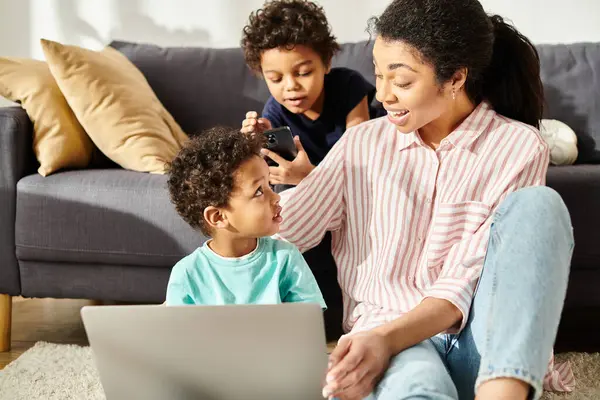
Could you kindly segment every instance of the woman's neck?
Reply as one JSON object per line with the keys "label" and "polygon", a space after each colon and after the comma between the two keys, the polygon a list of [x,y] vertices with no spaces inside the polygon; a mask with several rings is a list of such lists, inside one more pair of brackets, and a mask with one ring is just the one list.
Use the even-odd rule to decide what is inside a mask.
{"label": "woman's neck", "polygon": [[418,130],[419,135],[424,143],[435,150],[439,147],[441,141],[448,136],[472,113],[476,106],[472,103],[464,93],[461,93],[456,100],[452,101],[448,110],[439,117]]}
{"label": "woman's neck", "polygon": [[257,238],[238,238],[224,237],[217,235],[211,239],[208,243],[209,248],[222,257],[233,258],[238,258],[249,254],[257,248]]}

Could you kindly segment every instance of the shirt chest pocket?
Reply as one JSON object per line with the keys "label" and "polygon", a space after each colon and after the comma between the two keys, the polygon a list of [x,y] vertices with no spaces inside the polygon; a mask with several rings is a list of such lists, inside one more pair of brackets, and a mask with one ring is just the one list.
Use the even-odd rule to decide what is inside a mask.
{"label": "shirt chest pocket", "polygon": [[428,269],[441,269],[445,260],[453,246],[461,241],[468,240],[483,224],[490,216],[492,210],[490,206],[482,202],[470,201],[465,202],[451,203],[440,203],[438,206],[432,221],[431,232],[427,248],[427,265]]}

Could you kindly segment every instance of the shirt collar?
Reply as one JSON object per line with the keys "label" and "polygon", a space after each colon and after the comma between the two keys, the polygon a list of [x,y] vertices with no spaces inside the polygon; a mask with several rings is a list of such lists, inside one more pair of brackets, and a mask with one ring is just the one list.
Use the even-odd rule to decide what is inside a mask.
{"label": "shirt collar", "polygon": [[[495,116],[495,112],[488,102],[483,101],[472,112],[445,140],[449,141],[454,147],[465,149],[485,131]],[[405,134],[398,134],[397,145],[399,151],[403,150],[415,143],[421,146],[426,146],[421,138],[415,131]],[[394,125],[394,130],[396,129]]]}
{"label": "shirt collar", "polygon": [[479,104],[469,116],[446,138],[453,146],[465,149],[483,133],[492,121],[495,115],[495,111],[491,107],[489,103],[484,101]]}
{"label": "shirt collar", "polygon": [[404,150],[410,146],[414,143],[424,145],[420,137],[414,131],[409,133],[402,133],[397,130],[396,126],[392,124],[394,132],[397,136],[397,147],[398,151]]}

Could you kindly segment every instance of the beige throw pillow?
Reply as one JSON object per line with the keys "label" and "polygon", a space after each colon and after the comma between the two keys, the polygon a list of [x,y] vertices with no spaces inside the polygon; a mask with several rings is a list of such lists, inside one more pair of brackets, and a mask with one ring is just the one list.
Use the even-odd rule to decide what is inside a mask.
{"label": "beige throw pillow", "polygon": [[157,98],[142,73],[123,55],[115,49],[108,47],[98,52],[41,39],[42,47],[52,74],[71,108],[89,136],[99,149],[109,158],[124,168],[141,172],[164,173],[166,163],[172,160],[188,137]]}
{"label": "beige throw pillow", "polygon": [[0,58],[0,95],[14,102],[19,102],[26,112],[33,124],[33,146],[34,152],[40,165],[38,171],[43,177],[62,169],[73,168],[82,168],[88,166],[92,155],[93,144],[68,105],[45,62],[30,59],[16,58]]}

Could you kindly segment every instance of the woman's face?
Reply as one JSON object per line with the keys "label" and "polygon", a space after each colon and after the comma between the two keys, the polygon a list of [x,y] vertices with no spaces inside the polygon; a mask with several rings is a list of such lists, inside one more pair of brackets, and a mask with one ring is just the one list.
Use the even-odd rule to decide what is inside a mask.
{"label": "woman's face", "polygon": [[388,112],[388,117],[401,133],[409,133],[417,130],[437,119],[448,109],[449,101],[452,97],[449,86],[440,88],[437,82],[433,66],[424,63],[418,56],[418,51],[412,47],[400,41],[386,41],[378,36],[374,45],[373,54],[376,78],[377,98],[383,105]]}

